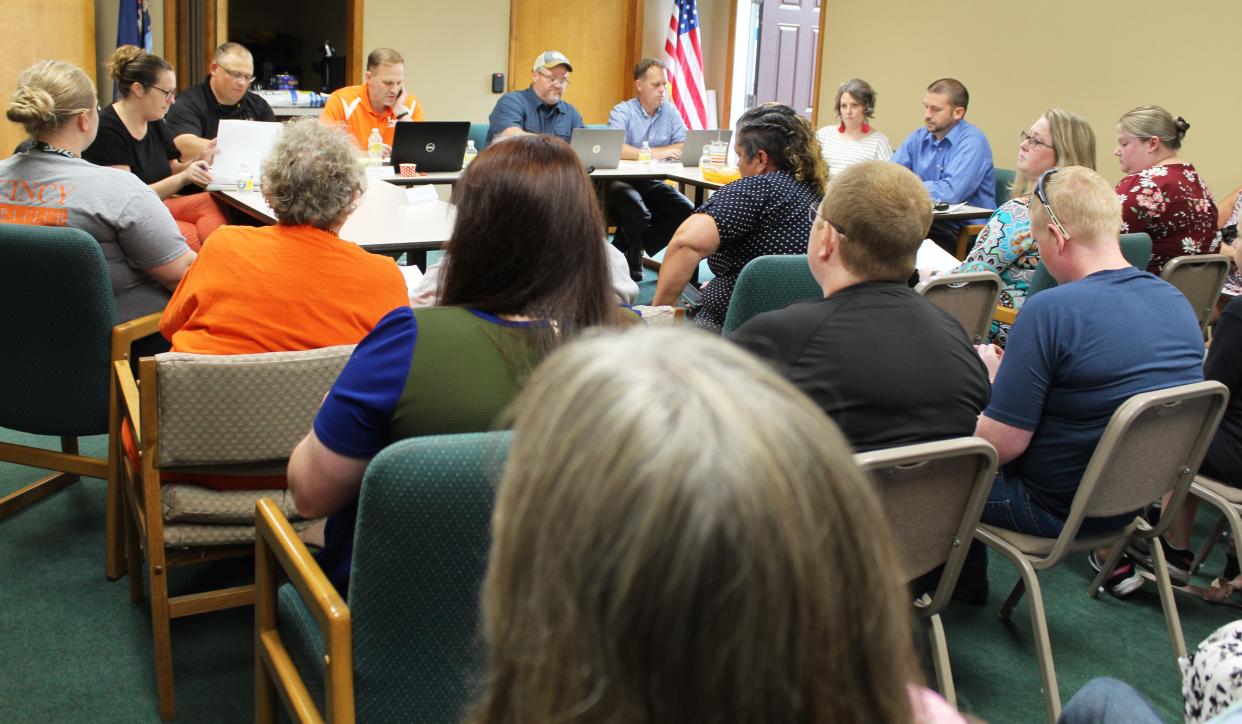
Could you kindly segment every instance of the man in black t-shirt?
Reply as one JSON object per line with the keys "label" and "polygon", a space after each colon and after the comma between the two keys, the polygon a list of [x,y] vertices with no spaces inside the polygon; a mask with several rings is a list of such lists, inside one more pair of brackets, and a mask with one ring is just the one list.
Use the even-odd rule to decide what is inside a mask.
{"label": "man in black t-shirt", "polygon": [[255,76],[252,54],[239,43],[229,42],[217,48],[206,80],[180,94],[166,117],[175,144],[183,158],[197,158],[217,134],[219,122],[226,119],[233,120],[275,121],[274,113],[266,101],[248,89]]}
{"label": "man in black t-shirt", "polygon": [[908,287],[906,281],[915,268],[915,254],[931,222],[931,201],[923,185],[910,170],[884,161],[858,163],[832,179],[822,204],[807,211],[815,215],[808,242],[808,264],[826,297],[805,301],[755,317],[733,333],[730,339],[773,363],[796,386],[813,399],[836,422],[857,452],[974,434],[977,417],[990,400],[988,373],[959,322]]}

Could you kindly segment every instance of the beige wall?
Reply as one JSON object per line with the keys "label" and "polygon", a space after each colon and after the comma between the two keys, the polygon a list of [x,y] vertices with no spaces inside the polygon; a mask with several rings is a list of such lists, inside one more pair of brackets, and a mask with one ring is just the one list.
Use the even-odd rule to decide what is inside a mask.
{"label": "beige wall", "polygon": [[402,0],[366,0],[363,39],[364,52],[379,46],[393,47],[401,52],[407,60],[405,69],[406,85],[424,104],[427,120],[468,120],[485,122],[498,96],[490,92],[491,73],[508,71],[509,0],[457,0],[445,3]]}
{"label": "beige wall", "polygon": [[972,93],[968,119],[983,129],[992,143],[996,165],[1013,169],[1018,135],[1047,107],[1060,107],[1080,113],[1091,121],[1097,137],[1097,168],[1112,182],[1122,176],[1111,153],[1115,145],[1115,120],[1126,111],[1141,104],[1159,104],[1193,124],[1181,149],[1185,157],[1197,166],[1218,199],[1242,182],[1242,138],[1239,134],[1237,102],[1228,63],[1242,20],[1242,9],[1227,3],[1182,2],[1174,6],[1136,3],[1053,0],[1037,4],[975,0],[959,0],[951,5],[917,4],[896,0],[875,0],[865,3],[827,2],[824,65],[819,106],[821,122],[832,118],[831,105],[838,83],[855,76],[869,80],[879,93],[876,125],[896,144],[921,123],[921,99],[927,83],[943,75],[960,78]]}
{"label": "beige wall", "polygon": [[[108,71],[107,64],[116,48],[119,0],[95,0],[95,19],[97,66],[97,76],[101,103],[110,103],[112,99],[112,82]],[[153,52],[158,55],[164,55],[164,17],[162,0],[157,0],[148,4],[152,27]]]}

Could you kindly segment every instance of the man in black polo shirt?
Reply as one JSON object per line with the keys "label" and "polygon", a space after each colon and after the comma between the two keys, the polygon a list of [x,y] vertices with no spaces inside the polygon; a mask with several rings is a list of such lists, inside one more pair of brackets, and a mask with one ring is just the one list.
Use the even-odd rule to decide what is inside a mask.
{"label": "man in black polo shirt", "polygon": [[915,254],[931,222],[931,201],[921,181],[907,169],[888,162],[873,161],[856,164],[832,179],[821,206],[807,209],[814,219],[808,242],[808,264],[826,297],[805,301],[755,317],[732,334],[730,339],[772,362],[795,385],[815,401],[835,421],[857,452],[974,434],[978,416],[991,398],[987,371],[959,322],[909,288],[906,282],[915,268]]}
{"label": "man in black polo shirt", "polygon": [[239,43],[229,42],[217,47],[207,80],[178,95],[176,102],[167,114],[167,122],[175,143],[183,158],[197,158],[211,141],[215,139],[220,120],[242,120],[275,121],[274,113],[266,101],[248,90],[254,75],[253,59],[251,53]]}
{"label": "man in black polo shirt", "polygon": [[551,50],[538,54],[532,66],[531,84],[527,89],[505,93],[497,102],[489,118],[489,129],[486,142],[526,133],[544,133],[558,136],[567,142],[571,140],[573,129],[585,126],[581,114],[561,97],[569,85],[572,66],[568,58],[560,51]]}

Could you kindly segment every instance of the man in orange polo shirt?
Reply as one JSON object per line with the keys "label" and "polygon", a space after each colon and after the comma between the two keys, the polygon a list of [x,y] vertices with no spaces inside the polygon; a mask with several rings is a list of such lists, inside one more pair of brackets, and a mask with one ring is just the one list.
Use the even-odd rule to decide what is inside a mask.
{"label": "man in orange polo shirt", "polygon": [[403,85],[404,61],[400,53],[390,48],[378,48],[369,53],[364,81],[361,85],[343,87],[332,93],[325,105],[321,118],[324,123],[342,123],[361,149],[366,149],[371,129],[378,129],[383,141],[385,158],[390,154],[396,122],[424,120],[423,109],[416,97],[407,93]]}

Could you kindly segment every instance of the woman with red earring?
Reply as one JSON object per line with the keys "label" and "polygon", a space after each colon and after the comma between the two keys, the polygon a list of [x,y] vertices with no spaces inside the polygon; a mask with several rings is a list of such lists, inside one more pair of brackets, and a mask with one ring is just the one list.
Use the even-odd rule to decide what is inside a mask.
{"label": "woman with red earring", "polygon": [[817,134],[824,158],[829,166],[830,178],[854,163],[867,160],[888,160],[892,154],[891,144],[886,136],[872,127],[869,123],[874,114],[876,93],[866,81],[859,79],[852,79],[839,86],[834,106],[837,111],[839,125],[822,127]]}

